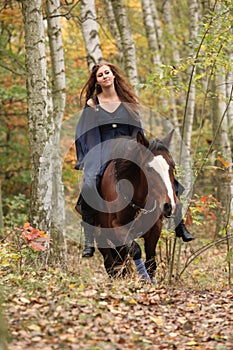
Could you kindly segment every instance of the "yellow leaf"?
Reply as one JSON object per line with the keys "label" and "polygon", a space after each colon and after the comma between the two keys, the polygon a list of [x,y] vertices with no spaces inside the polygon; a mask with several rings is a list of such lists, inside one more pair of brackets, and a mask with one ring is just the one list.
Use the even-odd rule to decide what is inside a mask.
{"label": "yellow leaf", "polygon": [[162,316],[155,317],[151,316],[150,315],[150,320],[155,323],[159,326],[163,326],[164,324],[164,322]]}
{"label": "yellow leaf", "polygon": [[137,305],[137,301],[133,298],[130,298],[129,301],[129,303],[136,305]]}
{"label": "yellow leaf", "polygon": [[40,326],[35,324],[32,324],[27,327],[27,328],[32,331],[40,332],[41,330]]}
{"label": "yellow leaf", "polygon": [[188,346],[194,346],[198,345],[198,343],[194,341],[191,341],[185,344]]}

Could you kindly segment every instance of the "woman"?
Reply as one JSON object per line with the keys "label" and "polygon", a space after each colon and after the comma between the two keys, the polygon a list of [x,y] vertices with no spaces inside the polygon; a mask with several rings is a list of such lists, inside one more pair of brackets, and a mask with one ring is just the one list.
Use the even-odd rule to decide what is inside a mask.
{"label": "woman", "polygon": [[[81,93],[81,100],[84,95],[85,101],[85,106],[76,130],[76,150],[78,162],[75,169],[82,169],[84,166],[84,181],[79,199],[77,205],[81,206],[82,224],[84,228],[85,241],[85,245],[82,257],[93,257],[94,249],[94,236],[93,232],[94,228],[96,210],[102,210],[99,206],[100,200],[98,193],[98,185],[108,160],[109,154],[109,149],[107,141],[120,136],[127,136],[136,137],[138,131],[143,132],[139,118],[139,105],[137,97],[131,85],[128,80],[119,68],[115,65],[110,63],[105,62],[94,66],[88,80],[85,85]],[[180,207],[176,215],[176,236],[181,238],[186,242],[193,240],[194,238],[186,228],[182,219]],[[177,194],[179,184],[177,181]]]}

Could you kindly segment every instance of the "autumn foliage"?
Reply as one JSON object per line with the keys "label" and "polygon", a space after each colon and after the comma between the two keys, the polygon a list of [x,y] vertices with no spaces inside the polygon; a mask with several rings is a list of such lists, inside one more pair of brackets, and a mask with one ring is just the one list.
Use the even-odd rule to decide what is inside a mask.
{"label": "autumn foliage", "polygon": [[26,244],[35,250],[39,251],[43,251],[47,250],[46,243],[48,247],[49,242],[50,244],[50,239],[48,235],[45,232],[38,229],[32,227],[29,222],[26,222],[22,228],[15,227],[15,231],[21,232],[21,236],[22,238],[26,243]]}

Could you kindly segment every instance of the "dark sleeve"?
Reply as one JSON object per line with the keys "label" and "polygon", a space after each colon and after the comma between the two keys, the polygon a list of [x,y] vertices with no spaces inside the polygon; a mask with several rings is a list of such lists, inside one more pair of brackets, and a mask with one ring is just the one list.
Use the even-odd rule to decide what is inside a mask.
{"label": "dark sleeve", "polygon": [[75,142],[76,154],[77,162],[75,166],[75,169],[79,170],[83,169],[84,163],[83,165],[83,160],[85,156],[85,150],[83,149],[83,145],[85,144],[81,137],[80,139],[76,139]]}
{"label": "dark sleeve", "polygon": [[139,121],[135,122],[134,120],[134,123],[131,123],[130,128],[130,136],[134,137],[135,139],[136,137],[138,132],[141,132],[144,136],[144,133],[140,122]]}
{"label": "dark sleeve", "polygon": [[75,140],[77,163],[75,166],[75,169],[79,170],[83,168],[84,164],[84,159],[88,152],[95,146],[100,142],[100,133],[99,128],[96,121],[95,111],[92,107],[86,106],[83,111],[81,115],[76,129]]}

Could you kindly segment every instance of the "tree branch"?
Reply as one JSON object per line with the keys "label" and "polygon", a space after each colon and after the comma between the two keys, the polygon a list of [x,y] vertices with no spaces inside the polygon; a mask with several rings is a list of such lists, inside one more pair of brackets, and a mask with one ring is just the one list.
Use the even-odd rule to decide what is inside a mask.
{"label": "tree branch", "polygon": [[215,245],[222,243],[222,242],[227,240],[229,243],[229,240],[233,238],[233,234],[226,237],[220,239],[216,241],[209,243],[206,245],[200,248],[190,256],[185,264],[185,265],[181,271],[178,276],[180,278],[181,276],[187,268],[197,257],[210,248]]}
{"label": "tree branch", "polygon": [[25,76],[24,75],[23,73],[19,73],[8,67],[3,65],[3,64],[0,63],[0,67],[2,67],[2,68],[7,70],[14,74],[21,76]]}
{"label": "tree branch", "polygon": [[[78,0],[78,1],[71,6],[71,7],[66,13],[62,14],[55,15],[49,16],[49,18],[64,17],[69,20],[71,18],[70,14],[75,7],[82,1],[80,0]],[[48,18],[48,16],[46,16],[42,18],[44,19],[44,20]],[[64,7],[61,4],[60,8]]]}
{"label": "tree branch", "polygon": [[217,128],[214,136],[210,146],[204,158],[202,165],[200,167],[198,172],[197,173],[196,178],[198,177],[207,161],[208,156],[209,156],[217,137],[219,131],[222,124],[224,118],[227,112],[229,106],[232,101],[233,91],[233,86],[232,84],[230,95],[224,112]]}

